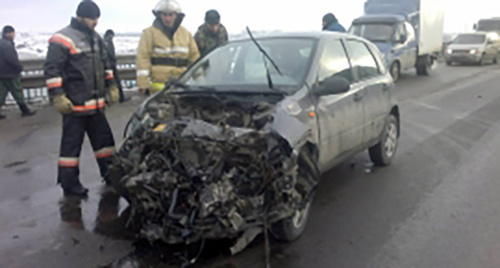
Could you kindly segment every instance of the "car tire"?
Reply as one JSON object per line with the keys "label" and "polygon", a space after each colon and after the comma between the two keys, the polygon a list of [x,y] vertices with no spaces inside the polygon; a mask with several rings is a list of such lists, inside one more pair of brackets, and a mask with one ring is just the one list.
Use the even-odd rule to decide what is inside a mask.
{"label": "car tire", "polygon": [[394,82],[397,82],[399,80],[400,76],[401,70],[399,62],[394,62],[391,66],[390,70],[391,74],[392,77]]}
{"label": "car tire", "polygon": [[449,61],[446,61],[446,65],[451,66],[453,65],[453,62]]}
{"label": "car tire", "polygon": [[[271,227],[271,232],[276,239],[285,242],[291,242],[299,238],[303,233],[309,216],[310,208],[314,198],[314,192],[309,195],[308,201],[302,209],[298,209],[293,215],[287,218],[281,220],[275,223]],[[301,157],[299,157],[299,174],[303,171],[303,175],[310,176],[314,180],[319,181],[320,175],[319,170],[316,165],[308,154],[301,154]]]}
{"label": "car tire", "polygon": [[399,124],[398,120],[395,116],[391,114],[387,119],[381,137],[380,142],[375,145],[369,149],[370,158],[375,165],[380,166],[386,166],[390,165],[396,153],[399,139]]}
{"label": "car tire", "polygon": [[416,68],[417,74],[417,75],[422,76],[429,76],[432,68],[433,61],[431,57],[429,56],[425,56],[423,57],[419,57]]}
{"label": "car tire", "polygon": [[498,64],[498,56],[495,56],[492,63],[494,64]]}

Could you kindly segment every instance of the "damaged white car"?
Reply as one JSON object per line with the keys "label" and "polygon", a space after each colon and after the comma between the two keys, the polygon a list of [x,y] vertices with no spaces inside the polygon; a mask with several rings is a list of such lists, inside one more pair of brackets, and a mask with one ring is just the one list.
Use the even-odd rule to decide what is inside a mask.
{"label": "damaged white car", "polygon": [[373,163],[383,166],[390,164],[396,152],[400,130],[400,114],[393,92],[394,84],[376,48],[367,41],[353,36],[327,32],[298,34],[282,34],[235,41],[218,48],[197,62],[176,81],[167,83],[165,90],[149,98],[133,116],[126,131],[126,139],[114,158],[111,172],[113,185],[131,204],[132,214],[140,224],[141,236],[151,241],[161,240],[167,243],[191,243],[206,239],[237,238],[232,254],[239,252],[261,232],[268,231],[278,239],[290,241],[298,238],[304,230],[315,191],[322,173],[362,151],[368,149]]}

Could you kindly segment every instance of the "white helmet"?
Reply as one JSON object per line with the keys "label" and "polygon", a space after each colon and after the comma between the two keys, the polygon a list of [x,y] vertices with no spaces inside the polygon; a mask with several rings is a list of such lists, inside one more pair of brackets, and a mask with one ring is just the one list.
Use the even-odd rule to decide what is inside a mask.
{"label": "white helmet", "polygon": [[178,2],[174,0],[160,0],[156,5],[154,9],[153,8],[153,12],[156,16],[159,12],[168,13],[181,13],[182,11],[180,6]]}

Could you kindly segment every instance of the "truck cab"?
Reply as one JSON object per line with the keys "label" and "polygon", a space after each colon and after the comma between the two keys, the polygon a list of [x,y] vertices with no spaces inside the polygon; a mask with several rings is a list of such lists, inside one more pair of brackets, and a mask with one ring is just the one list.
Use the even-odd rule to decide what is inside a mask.
{"label": "truck cab", "polygon": [[350,33],[364,38],[374,43],[384,56],[384,58],[394,80],[397,81],[401,70],[414,68],[417,62],[418,44],[414,27],[407,21],[405,17],[398,15],[367,15],[354,20],[349,32]]}

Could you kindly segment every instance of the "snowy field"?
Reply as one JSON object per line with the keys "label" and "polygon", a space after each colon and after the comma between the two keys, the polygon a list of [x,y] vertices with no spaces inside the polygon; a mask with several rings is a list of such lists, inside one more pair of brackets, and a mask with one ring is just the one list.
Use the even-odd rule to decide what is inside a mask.
{"label": "snowy field", "polygon": [[[46,55],[48,47],[48,41],[52,34],[50,33],[38,33],[34,34],[30,33],[17,33],[15,41],[18,53],[21,60],[26,59],[40,58],[44,58]],[[135,54],[138,43],[140,38],[140,34],[138,33],[136,34],[117,34],[114,40],[115,45],[117,54]]]}
{"label": "snowy field", "polygon": [[[25,59],[44,58],[46,55],[48,47],[48,41],[53,33],[17,33],[15,41],[18,53],[21,60]],[[116,53],[120,55],[129,54],[135,54],[140,37],[140,33],[117,33],[114,39]],[[246,36],[246,33],[243,32],[239,34],[231,34],[229,38],[231,40]],[[263,32],[258,32],[254,34],[257,36],[267,33]]]}

